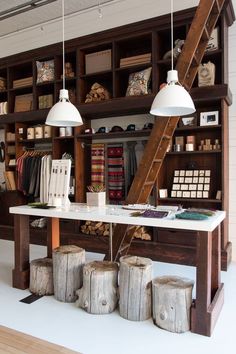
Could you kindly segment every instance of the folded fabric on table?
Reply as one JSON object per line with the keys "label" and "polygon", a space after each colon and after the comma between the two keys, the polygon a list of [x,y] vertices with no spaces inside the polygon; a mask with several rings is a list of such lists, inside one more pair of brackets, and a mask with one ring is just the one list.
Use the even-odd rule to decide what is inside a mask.
{"label": "folded fabric on table", "polygon": [[194,212],[190,213],[192,212],[185,212],[187,211],[183,212],[178,214],[177,213],[175,217],[179,219],[196,220],[204,220],[208,219],[209,215],[208,217],[207,215]]}

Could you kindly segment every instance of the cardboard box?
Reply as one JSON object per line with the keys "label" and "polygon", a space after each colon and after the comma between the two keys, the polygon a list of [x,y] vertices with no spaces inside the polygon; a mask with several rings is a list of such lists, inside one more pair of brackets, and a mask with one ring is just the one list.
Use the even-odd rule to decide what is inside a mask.
{"label": "cardboard box", "polygon": [[106,192],[97,192],[99,193],[92,192],[88,192],[86,193],[87,205],[90,206],[105,206],[106,202]]}
{"label": "cardboard box", "polygon": [[101,51],[92,53],[85,55],[85,73],[87,74],[104,71],[109,70],[111,70],[111,49]]}

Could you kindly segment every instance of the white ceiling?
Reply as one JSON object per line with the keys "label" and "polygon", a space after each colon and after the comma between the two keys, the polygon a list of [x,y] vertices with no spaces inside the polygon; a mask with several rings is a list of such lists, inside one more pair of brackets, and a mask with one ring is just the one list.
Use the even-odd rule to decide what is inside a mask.
{"label": "white ceiling", "polygon": [[[61,17],[62,9],[61,4],[61,0],[57,0],[50,3],[28,11],[2,20],[0,20],[0,37],[4,36],[8,34],[22,30],[57,18]],[[65,0],[65,16],[70,14],[87,10],[91,8],[96,7],[100,4],[102,9],[103,4],[108,3],[115,0]],[[29,0],[0,0],[0,13],[7,10],[11,9],[19,5],[25,4],[29,2]]]}

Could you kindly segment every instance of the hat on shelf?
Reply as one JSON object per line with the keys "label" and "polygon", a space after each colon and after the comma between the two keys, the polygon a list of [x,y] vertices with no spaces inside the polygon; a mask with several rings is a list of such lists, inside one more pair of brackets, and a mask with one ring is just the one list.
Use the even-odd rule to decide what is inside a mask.
{"label": "hat on shelf", "polygon": [[152,129],[153,127],[153,123],[145,123],[143,129]]}
{"label": "hat on shelf", "polygon": [[96,133],[107,133],[108,132],[108,128],[103,126],[104,127],[100,127],[97,131]]}
{"label": "hat on shelf", "polygon": [[111,130],[111,132],[120,132],[125,130],[121,127],[119,126],[113,126]]}
{"label": "hat on shelf", "polygon": [[135,131],[135,124],[129,124],[126,129],[126,131]]}

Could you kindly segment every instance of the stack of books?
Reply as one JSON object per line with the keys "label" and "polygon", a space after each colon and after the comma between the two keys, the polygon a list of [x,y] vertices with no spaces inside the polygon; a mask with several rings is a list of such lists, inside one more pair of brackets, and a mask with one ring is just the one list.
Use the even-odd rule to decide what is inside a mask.
{"label": "stack of books", "polygon": [[39,109],[44,109],[49,108],[53,106],[53,95],[51,94],[47,94],[49,95],[43,95],[38,97],[38,103]]}
{"label": "stack of books", "polygon": [[19,88],[27,86],[31,86],[33,83],[33,77],[31,77],[33,76],[21,79],[13,80],[13,88]]}
{"label": "stack of books", "polygon": [[125,58],[121,58],[120,61],[120,66],[121,68],[124,67],[138,65],[148,63],[152,62],[151,61],[151,53],[145,53],[147,54],[142,54],[130,57]]}

